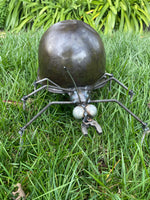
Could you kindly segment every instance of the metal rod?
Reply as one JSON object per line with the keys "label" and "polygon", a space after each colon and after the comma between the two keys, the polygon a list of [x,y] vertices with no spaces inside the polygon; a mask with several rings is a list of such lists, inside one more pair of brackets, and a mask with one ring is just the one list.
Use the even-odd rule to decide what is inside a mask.
{"label": "metal rod", "polygon": [[99,84],[97,84],[94,88],[94,89],[98,89],[98,88],[102,86],[100,85],[104,85],[108,82],[113,80],[119,84],[121,86],[128,91],[129,90],[128,87],[127,87],[118,80],[116,78],[112,77],[108,78],[108,79],[104,81]]}
{"label": "metal rod", "polygon": [[[55,89],[60,89],[62,91],[70,92],[70,90],[73,91],[71,89],[65,88],[63,88],[51,80],[47,78],[46,78],[39,80],[34,83],[34,84],[37,83],[35,84],[41,83],[45,81],[47,81],[54,85],[54,86],[50,86],[53,87]],[[55,85],[57,87],[54,87]]]}
{"label": "metal rod", "polygon": [[45,88],[49,86],[45,85],[41,87],[36,90],[35,90],[29,94],[24,96],[23,96],[21,100],[23,100],[23,101],[28,99],[28,98],[34,94],[35,94],[41,90],[45,89]]}
{"label": "metal rod", "polygon": [[107,73],[103,74],[106,76],[113,77],[113,74]]}
{"label": "metal rod", "polygon": [[[55,102],[51,102],[47,105],[36,115],[23,127],[19,130],[23,132],[35,119],[37,119],[45,110],[49,109],[47,108],[54,104],[74,104],[74,102],[72,101],[53,101]],[[21,135],[21,132],[20,133]]]}
{"label": "metal rod", "polygon": [[146,135],[146,134],[150,133],[150,131],[148,127],[147,126],[144,130],[144,131],[141,141],[141,146],[143,143],[144,139]]}
{"label": "metal rod", "polygon": [[138,121],[142,124],[143,128],[144,128],[148,125],[139,118],[131,111],[120,102],[118,100],[114,99],[104,99],[102,100],[90,100],[89,103],[100,103],[113,102],[118,104],[119,105],[130,114]]}
{"label": "metal rod", "polygon": [[96,90],[94,89],[98,89],[103,87],[107,84],[108,80],[106,83],[106,80],[98,84],[94,85],[93,89]]}
{"label": "metal rod", "polygon": [[81,102],[81,100],[78,89],[74,79],[71,74],[67,67],[64,66],[64,68],[67,72],[73,83],[75,87],[78,97],[80,104]]}
{"label": "metal rod", "polygon": [[122,83],[120,81],[113,77],[111,77],[110,80],[114,80],[116,82],[125,89],[128,90],[129,90],[128,87],[127,87]]}
{"label": "metal rod", "polygon": [[37,81],[36,80],[36,84],[41,83],[45,81],[47,81],[54,85],[58,88],[62,88],[60,86],[51,80],[47,78],[43,78],[45,79],[41,79]]}

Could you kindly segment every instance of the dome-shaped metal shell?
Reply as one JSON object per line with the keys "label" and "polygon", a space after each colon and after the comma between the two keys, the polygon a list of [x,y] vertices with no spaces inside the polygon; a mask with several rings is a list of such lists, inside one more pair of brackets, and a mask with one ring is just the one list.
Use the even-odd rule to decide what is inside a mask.
{"label": "dome-shaped metal shell", "polygon": [[105,52],[103,44],[101,39],[98,33],[92,28],[87,24],[81,21],[75,20],[65,20],[67,21],[62,21],[55,24],[50,27],[44,34],[41,39],[39,46],[39,69],[38,73],[39,79],[48,78],[62,87],[69,88],[74,86],[73,82],[68,74],[64,68],[64,66],[69,70],[75,82],[78,87],[82,87],[94,84],[105,72]]}

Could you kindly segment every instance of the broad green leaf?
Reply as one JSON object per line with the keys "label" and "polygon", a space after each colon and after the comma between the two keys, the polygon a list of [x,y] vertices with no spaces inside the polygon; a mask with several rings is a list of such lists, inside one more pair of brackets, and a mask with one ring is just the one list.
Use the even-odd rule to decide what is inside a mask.
{"label": "broad green leaf", "polygon": [[83,17],[84,17],[84,21],[92,27],[95,28],[95,24],[93,20],[91,19],[93,18],[88,15],[84,14]]}
{"label": "broad green leaf", "polygon": [[94,20],[96,18],[100,15],[100,12],[98,12],[92,19]]}
{"label": "broad green leaf", "polygon": [[44,28],[45,32],[52,24],[52,20],[48,18],[50,17],[48,16],[47,15],[46,25],[45,23]]}
{"label": "broad green leaf", "polygon": [[100,5],[96,6],[96,8],[94,10],[93,15],[92,13],[93,19],[93,20],[98,16],[100,12],[98,12],[98,13],[96,12],[101,10],[103,6],[98,6]]}
{"label": "broad green leaf", "polygon": [[107,2],[101,10],[100,14],[98,16],[95,21],[95,24],[98,25],[102,18],[105,13],[109,7],[109,3]]}
{"label": "broad green leaf", "polygon": [[26,9],[38,7],[40,6],[40,4],[36,2],[30,2],[32,3],[28,3],[26,7]]}
{"label": "broad green leaf", "polygon": [[110,28],[109,24],[111,16],[111,11],[109,11],[107,16],[106,19],[105,28],[104,33],[106,34],[110,33],[109,30],[110,32]]}
{"label": "broad green leaf", "polygon": [[68,20],[72,19],[71,14],[71,12],[69,12],[66,17],[66,20]]}
{"label": "broad green leaf", "polygon": [[110,8],[115,15],[117,14],[117,10],[116,9],[114,6],[110,6]]}
{"label": "broad green leaf", "polygon": [[44,24],[45,19],[47,15],[45,12],[44,14],[36,17],[33,23],[33,28],[32,26],[33,30],[34,30],[36,26],[40,26],[36,24],[42,23],[41,24],[41,25]]}
{"label": "broad green leaf", "polygon": [[104,4],[104,1],[102,0],[98,0],[100,1],[92,1],[91,4],[97,5]]}
{"label": "broad green leaf", "polygon": [[114,12],[112,13],[117,14],[117,9],[114,7],[112,2],[110,1],[112,0],[107,0],[110,6],[110,9]]}
{"label": "broad green leaf", "polygon": [[107,1],[111,7],[112,6],[114,5],[112,3],[111,0],[107,0]]}
{"label": "broad green leaf", "polygon": [[65,9],[63,7],[60,14],[60,21],[61,21],[65,20],[65,11],[64,13]]}
{"label": "broad green leaf", "polygon": [[132,32],[133,30],[133,28],[132,28],[129,16],[125,13],[124,12],[125,20],[127,27],[128,31]]}
{"label": "broad green leaf", "polygon": [[150,20],[150,14],[139,7],[136,9],[141,12],[143,15],[144,16],[146,17],[149,22]]}
{"label": "broad green leaf", "polygon": [[98,27],[98,31],[100,31],[103,27],[106,22],[106,17],[101,20],[101,24],[98,26],[96,27]]}
{"label": "broad green leaf", "polygon": [[13,29],[17,31],[15,32],[18,32],[22,29],[24,25],[32,19],[32,16],[28,16],[30,17],[26,18],[17,28]]}
{"label": "broad green leaf", "polygon": [[42,9],[42,7],[40,6],[38,6],[34,8],[31,8],[30,13],[36,13],[37,11]]}
{"label": "broad green leaf", "polygon": [[115,6],[116,10],[118,10],[120,6],[120,0],[116,0],[115,2]]}
{"label": "broad green leaf", "polygon": [[92,11],[96,11],[93,9],[86,12],[86,14],[89,14],[94,12]]}
{"label": "broad green leaf", "polygon": [[146,18],[148,17],[146,17],[139,12],[139,15],[140,17],[144,22],[147,27],[149,26],[149,20]]}
{"label": "broad green leaf", "polygon": [[52,24],[54,24],[57,16],[58,14],[59,8],[57,8],[53,17]]}
{"label": "broad green leaf", "polygon": [[138,32],[139,30],[139,24],[137,19],[133,13],[131,13],[132,19],[133,19],[133,23],[135,28],[135,31]]}
{"label": "broad green leaf", "polygon": [[34,27],[36,28],[39,28],[43,26],[44,28],[44,30],[47,23],[49,24],[49,22],[51,22],[52,15],[47,15],[42,18],[44,19],[37,23],[38,24]]}
{"label": "broad green leaf", "polygon": [[49,6],[44,6],[46,7],[43,7],[39,13],[39,16],[43,14],[45,11],[49,9]]}
{"label": "broad green leaf", "polygon": [[150,1],[145,0],[144,3],[146,5],[143,6],[145,11],[146,9],[147,11],[150,16]]}
{"label": "broad green leaf", "polygon": [[59,13],[56,17],[55,23],[56,23],[62,20],[60,20],[60,15]]}
{"label": "broad green leaf", "polygon": [[6,25],[7,29],[12,28],[13,28],[19,24],[19,20],[20,8],[21,3],[20,1],[17,5],[16,2],[16,0],[12,0],[9,5],[9,13],[6,21]]}
{"label": "broad green leaf", "polygon": [[122,8],[121,13],[121,17],[119,26],[119,30],[122,31],[123,31],[124,23],[125,19],[124,10]]}
{"label": "broad green leaf", "polygon": [[121,1],[120,3],[120,7],[125,11],[127,11],[127,5],[123,2],[125,1]]}
{"label": "broad green leaf", "polygon": [[109,11],[107,17],[106,24],[105,25],[105,29],[104,33],[107,34],[112,34],[112,30],[114,29],[116,16],[112,11]]}

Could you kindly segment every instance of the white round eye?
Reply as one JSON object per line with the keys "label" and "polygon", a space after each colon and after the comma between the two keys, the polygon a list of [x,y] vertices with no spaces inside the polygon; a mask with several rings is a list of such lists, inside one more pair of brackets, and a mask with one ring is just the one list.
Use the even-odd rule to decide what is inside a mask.
{"label": "white round eye", "polygon": [[89,116],[95,117],[97,113],[97,109],[94,105],[90,104],[86,106],[86,110]]}
{"label": "white round eye", "polygon": [[77,119],[82,119],[84,116],[84,112],[85,112],[83,107],[81,106],[76,106],[73,110],[73,116]]}

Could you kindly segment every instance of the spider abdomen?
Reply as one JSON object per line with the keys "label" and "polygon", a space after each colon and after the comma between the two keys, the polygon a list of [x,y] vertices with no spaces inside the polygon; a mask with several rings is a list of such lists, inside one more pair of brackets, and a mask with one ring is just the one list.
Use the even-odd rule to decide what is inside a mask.
{"label": "spider abdomen", "polygon": [[78,87],[82,87],[94,84],[105,72],[105,52],[103,44],[101,39],[99,35],[95,30],[85,23],[81,21],[75,20],[68,20],[59,22],[50,27],[44,34],[40,42],[39,49],[39,79],[48,78],[62,87],[69,88],[74,86],[72,81],[64,69],[64,66],[68,68],[77,86]]}

